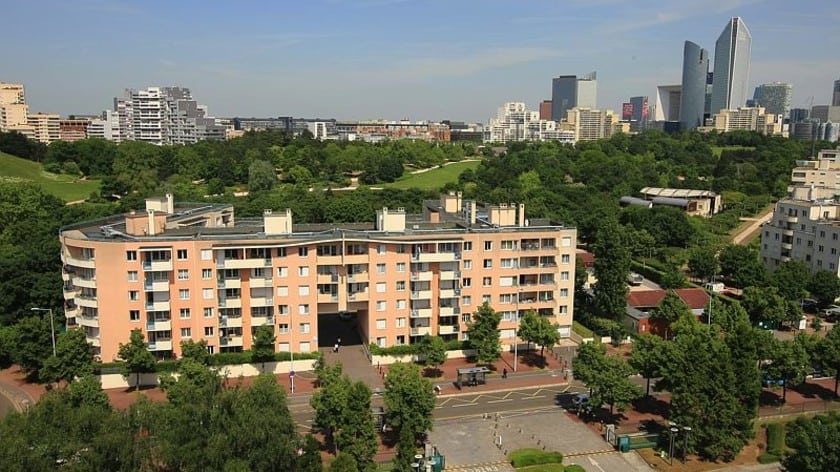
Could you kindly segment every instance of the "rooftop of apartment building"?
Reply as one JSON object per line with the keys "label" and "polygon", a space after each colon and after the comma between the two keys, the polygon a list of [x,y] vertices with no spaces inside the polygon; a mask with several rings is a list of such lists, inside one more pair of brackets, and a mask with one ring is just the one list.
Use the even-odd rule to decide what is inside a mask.
{"label": "rooftop of apartment building", "polygon": [[61,229],[61,234],[72,238],[102,241],[161,240],[194,240],[293,239],[330,239],[338,236],[362,238],[414,235],[432,238],[445,234],[490,231],[540,231],[572,228],[545,218],[526,218],[524,204],[483,204],[463,199],[460,193],[449,192],[439,199],[423,201],[423,214],[407,214],[403,208],[390,209],[386,207],[377,211],[376,221],[347,223],[293,223],[291,209],[280,211],[264,210],[264,217],[234,218],[234,207],[228,204],[175,203],[171,193],[163,198],[147,198],[145,211],[132,211],[130,213],[69,225]]}

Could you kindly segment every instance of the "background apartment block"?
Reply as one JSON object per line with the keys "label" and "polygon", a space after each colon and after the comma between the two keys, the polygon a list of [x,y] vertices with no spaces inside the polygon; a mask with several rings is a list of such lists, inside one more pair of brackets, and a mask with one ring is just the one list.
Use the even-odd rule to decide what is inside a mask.
{"label": "background apartment block", "polygon": [[722,110],[713,116],[713,129],[722,132],[726,132],[739,130],[748,131],[754,131],[768,135],[777,135],[782,133],[782,128],[783,116],[766,113],[764,107],[743,107],[733,110]]}
{"label": "background apartment block", "polygon": [[237,351],[251,347],[253,330],[261,325],[274,325],[278,351],[308,352],[336,341],[319,338],[319,323],[338,322],[334,314],[344,312],[353,316],[364,341],[389,346],[418,342],[426,334],[464,340],[470,315],[485,301],[502,314],[501,335],[504,345],[513,344],[517,317],[531,309],[555,322],[562,337],[570,337],[573,307],[576,230],[542,219],[526,219],[524,205],[483,205],[461,199],[460,193],[425,202],[423,215],[409,215],[400,209],[380,209],[375,222],[338,225],[294,224],[291,211],[265,212],[263,218],[235,219],[231,205],[188,205],[176,207],[172,197],[146,200],[146,210],[62,228],[61,235],[65,305],[68,326],[80,326],[105,362],[115,358],[119,343],[126,342],[132,329],[142,329],[154,353],[161,358],[180,354],[180,341],[205,339],[213,352]]}

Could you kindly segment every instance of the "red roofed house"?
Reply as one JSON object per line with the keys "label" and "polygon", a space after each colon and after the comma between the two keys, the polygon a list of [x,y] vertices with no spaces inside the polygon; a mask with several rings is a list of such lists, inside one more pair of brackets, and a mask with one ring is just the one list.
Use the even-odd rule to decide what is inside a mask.
{"label": "red roofed house", "polygon": [[[666,327],[657,322],[650,319],[650,312],[657,308],[665,297],[667,290],[642,290],[629,292],[627,296],[627,309],[624,324],[630,331],[639,334],[650,332],[661,336]],[[710,296],[701,288],[686,288],[670,290],[675,294],[688,306],[695,318],[699,320],[710,300]]]}

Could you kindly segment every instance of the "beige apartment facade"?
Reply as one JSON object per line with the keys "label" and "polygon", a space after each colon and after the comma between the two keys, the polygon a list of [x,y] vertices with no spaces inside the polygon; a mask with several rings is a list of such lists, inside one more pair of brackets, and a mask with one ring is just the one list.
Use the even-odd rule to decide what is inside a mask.
{"label": "beige apartment facade", "polygon": [[175,206],[172,197],[148,200],[146,211],[65,227],[61,232],[66,324],[82,328],[104,362],[116,358],[119,343],[126,343],[133,328],[143,330],[151,349],[160,359],[180,355],[181,340],[206,340],[213,353],[250,349],[254,328],[264,325],[273,325],[277,351],[307,352],[331,345],[336,340],[319,338],[319,323],[335,322],[337,312],[353,318],[363,341],[385,347],[417,342],[426,334],[465,341],[469,317],[485,301],[503,315],[499,331],[504,345],[513,345],[518,318],[531,309],[555,323],[562,338],[570,336],[573,308],[576,230],[546,220],[525,218],[524,205],[483,205],[461,199],[460,194],[450,194],[424,204],[423,215],[411,215],[400,209],[380,209],[375,222],[337,225],[294,224],[291,211],[265,212],[262,218],[235,219],[230,205]]}

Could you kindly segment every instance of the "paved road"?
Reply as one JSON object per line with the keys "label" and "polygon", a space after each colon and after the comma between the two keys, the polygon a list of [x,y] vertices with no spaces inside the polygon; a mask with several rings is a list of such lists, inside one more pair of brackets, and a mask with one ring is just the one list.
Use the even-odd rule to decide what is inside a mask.
{"label": "paved road", "polygon": [[15,411],[15,410],[10,400],[0,392],[0,418],[4,417],[10,412]]}

